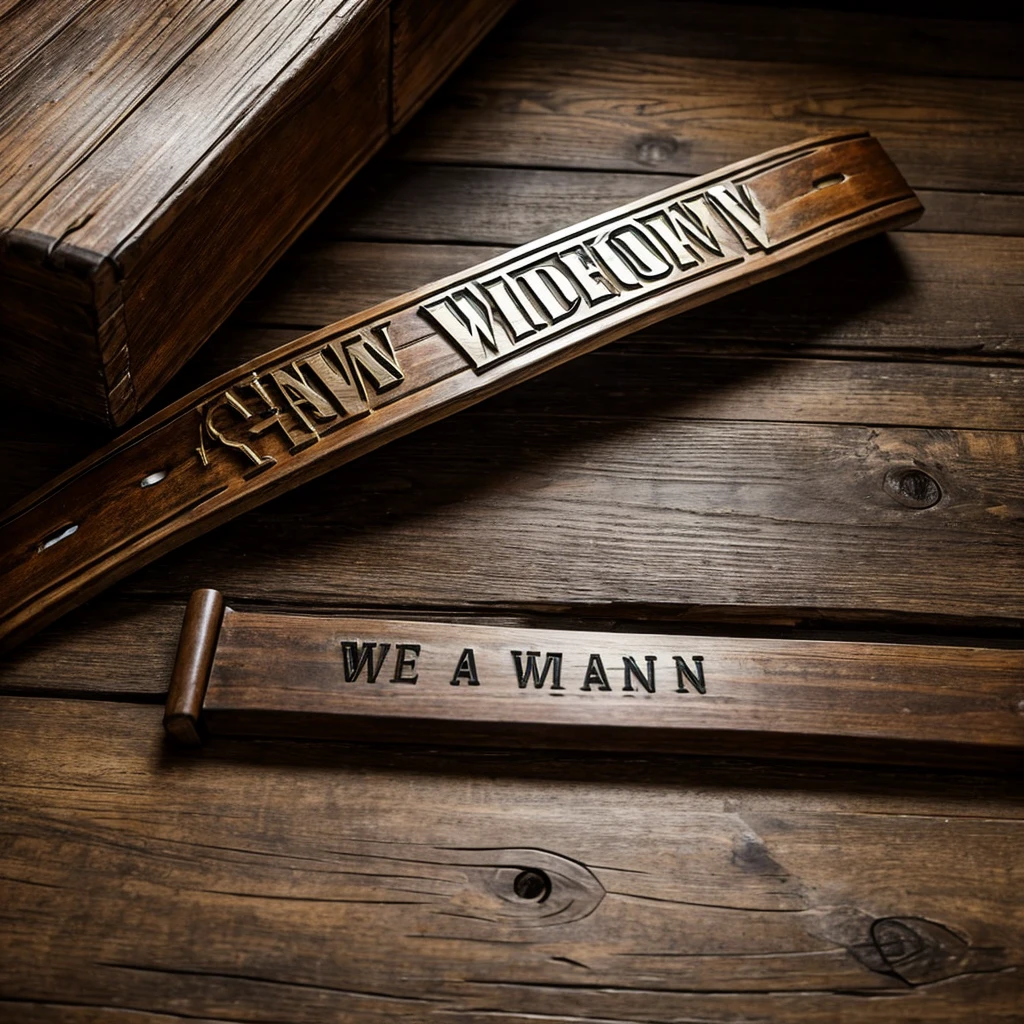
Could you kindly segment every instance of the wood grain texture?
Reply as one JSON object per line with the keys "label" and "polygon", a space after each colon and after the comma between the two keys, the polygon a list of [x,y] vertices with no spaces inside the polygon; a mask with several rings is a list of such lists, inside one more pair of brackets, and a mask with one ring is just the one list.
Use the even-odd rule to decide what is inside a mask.
{"label": "wood grain texture", "polygon": [[648,0],[628,6],[584,0],[562,0],[555,9],[547,0],[525,0],[510,27],[518,40],[540,43],[573,43],[595,48],[682,57],[819,64],[948,77],[1022,78],[1018,47],[1024,42],[1024,33],[1019,20],[997,20],[994,9],[973,11],[983,20],[973,20],[958,10],[954,18],[938,4],[925,17],[898,4],[885,11],[876,3],[868,10],[715,3],[668,0]]}
{"label": "wood grain texture", "polygon": [[0,569],[7,578],[0,631],[7,647],[152,558],[260,503],[395,438],[662,318],[769,278],[866,237],[917,218],[921,206],[876,141],[863,133],[793,143],[607,213],[314,333],[208,385],[148,420],[8,512],[0,528]]}
{"label": "wood grain texture", "polygon": [[[118,426],[135,414],[203,342],[315,214],[387,138],[391,130],[392,13],[384,0],[183,0],[156,8],[98,0],[56,18],[40,5],[23,4],[7,17],[18,40],[34,31],[36,44],[4,76],[0,93],[0,182],[0,237],[3,243],[6,379],[48,406],[79,411]],[[419,59],[422,71],[405,87],[407,102],[421,102],[491,24],[455,5],[441,19],[458,53],[417,45],[418,23],[396,13],[406,60]],[[68,361],[50,339],[65,336],[78,362]],[[71,309],[53,308],[46,298],[55,295]]]}
{"label": "wood grain texture", "polygon": [[[656,172],[620,172],[423,164],[377,160],[371,170],[357,177],[317,221],[316,238],[512,246],[600,212],[610,201],[624,203],[646,195],[660,178],[670,185],[673,175]],[[1018,194],[964,192],[918,189],[925,211],[921,219],[903,230],[978,235],[1024,235],[1024,196]]]}
{"label": "wood grain texture", "polygon": [[[982,1006],[987,1019],[1009,1023],[1018,1015],[1024,942],[1018,849],[1022,818],[1019,782],[1008,777],[771,768],[672,758],[554,757],[362,750],[333,745],[215,741],[198,756],[167,751],[159,738],[160,709],[109,703],[0,699],[4,827],[0,848],[6,951],[0,962],[0,987],[9,1015],[54,1021],[64,1012],[120,1020],[122,1011],[224,1021],[525,1021],[538,1014],[572,1021],[770,1018],[774,1021],[959,1021]],[[543,873],[551,887],[545,900],[516,897],[514,884],[524,870]]]}
{"label": "wood grain texture", "polygon": [[[1022,564],[1019,193],[1004,182],[1017,134],[987,129],[1018,102],[1020,26],[934,17],[649,0],[524,0],[468,75],[408,126],[453,119],[461,136],[485,139],[495,116],[477,85],[510,102],[500,129],[540,129],[456,162],[375,159],[350,202],[334,205],[229,326],[220,330],[173,385],[175,398],[305,332],[273,311],[299,311],[316,328],[338,310],[351,313],[543,231],[657,188],[674,168],[636,161],[637,143],[678,99],[669,76],[609,84],[597,113],[545,57],[547,45],[579,45],[592,69],[698,60],[757,91],[771,63],[806,106],[768,109],[782,124],[831,111],[898,115],[902,139],[926,139],[934,178],[963,176],[965,151],[992,189],[922,189],[926,217],[889,246],[869,241],[783,279],[642,332],[370,455],[187,545],[37,634],[0,666],[0,1019],[51,1024],[166,1024],[170,1021],[534,1024],[817,1022],[821,1024],[1017,1024],[1024,999],[1020,779],[1009,772],[829,767],[828,763],[287,742],[217,737],[198,755],[172,751],[160,739],[161,707],[189,591],[218,584],[238,609],[499,627],[992,648],[1019,656]],[[104,444],[101,432],[19,410],[8,391],[0,408],[0,505],[21,496]],[[929,489],[885,490],[892,467],[933,473],[945,497],[930,509],[900,503]],[[698,156],[711,136],[748,152],[730,108],[710,107],[707,125],[691,120]],[[593,913],[573,921],[539,917],[568,893],[599,897]],[[522,871],[548,874],[556,902],[537,903],[515,893]],[[986,118],[956,121],[958,97],[982,95]],[[780,92],[735,91],[741,113]],[[0,1],[0,13],[38,10],[40,0]],[[562,106],[556,132],[543,105],[554,96]],[[318,274],[316,295],[296,268]]]}
{"label": "wood grain texture", "polygon": [[[370,608],[402,604],[436,609],[501,607],[569,613],[587,606],[629,616],[658,618],[740,616],[757,621],[793,621],[805,618],[942,623],[949,617],[1019,626],[1024,614],[1018,582],[1024,565],[1021,531],[1021,434],[990,431],[663,419],[647,404],[644,422],[605,421],[568,406],[558,418],[529,413],[531,402],[544,403],[543,385],[521,395],[515,412],[481,410],[429,428],[250,515],[244,535],[225,529],[133,577],[128,589],[139,595],[176,593],[181,599],[199,585],[273,601],[310,600],[323,607]],[[939,483],[942,499],[927,510],[905,506],[885,490],[886,475],[918,468]]]}
{"label": "wood grain texture", "polygon": [[1024,83],[889,73],[829,63],[827,57],[810,64],[772,62],[750,52],[742,62],[563,43],[538,43],[507,34],[472,57],[465,70],[397,149],[407,159],[428,162],[625,171],[648,169],[680,174],[701,173],[753,147],[777,145],[785,139],[836,127],[865,127],[880,138],[914,188],[1022,191],[1024,180],[1010,165],[1022,166]]}
{"label": "wood grain texture", "polygon": [[684,753],[945,765],[1024,765],[1024,651],[973,647],[528,629],[224,609],[219,591],[201,588],[191,596],[185,615],[164,716],[164,729],[181,744],[199,746],[202,733],[505,747]]}
{"label": "wood grain texture", "polygon": [[[1018,357],[1024,353],[1024,304],[1019,300],[1024,273],[1024,238],[901,232],[831,256],[750,293],[688,313],[684,319],[648,329],[651,335],[673,334],[729,346],[739,341],[819,352],[879,350],[899,354],[935,353],[964,358],[997,354]],[[266,288],[258,289],[240,308],[236,323],[304,328],[349,315],[390,294],[387,288],[413,288],[478,261],[496,257],[502,250],[497,246],[310,241],[283,259]]]}
{"label": "wood grain texture", "polygon": [[434,90],[468,54],[474,46],[512,7],[515,0],[460,0],[457,5],[446,4],[442,10],[433,0],[395,0],[392,4],[392,90],[391,115],[394,126],[399,129],[416,113]]}

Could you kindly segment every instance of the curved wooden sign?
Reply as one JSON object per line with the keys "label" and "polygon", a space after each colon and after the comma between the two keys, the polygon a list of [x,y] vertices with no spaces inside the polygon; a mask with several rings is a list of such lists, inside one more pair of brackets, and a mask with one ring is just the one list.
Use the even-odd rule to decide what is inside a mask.
{"label": "curved wooden sign", "polygon": [[922,206],[877,142],[863,132],[797,143],[680,184],[530,244],[289,343],[211,382],[141,424],[12,509],[0,523],[0,645],[9,647],[67,610],[165,552],[239,514],[369,450],[648,324],[791,269],[856,240],[918,218]]}

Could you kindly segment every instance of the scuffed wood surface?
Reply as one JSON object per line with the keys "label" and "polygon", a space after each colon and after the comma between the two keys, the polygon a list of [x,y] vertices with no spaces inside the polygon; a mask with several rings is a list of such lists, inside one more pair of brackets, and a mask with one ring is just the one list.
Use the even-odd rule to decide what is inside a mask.
{"label": "scuffed wood surface", "polygon": [[[915,230],[870,243],[629,339],[370,456],[187,547],[41,634],[0,667],[0,742],[0,1016],[27,1023],[455,1020],[460,1024],[644,1022],[1017,1022],[1024,999],[1020,783],[1008,776],[696,760],[217,741],[199,756],[167,752],[159,736],[160,708],[188,592],[218,585],[236,606],[547,628],[695,632],[1020,646],[1024,565],[1022,243],[1020,27],[992,22],[698,3],[527,0],[411,125],[409,144],[376,161],[294,247],[165,395],[184,391],[307,330],[679,178],[823,124],[862,124],[880,133],[928,208]],[[0,412],[0,495],[11,502],[99,446],[102,436],[7,404]],[[538,908],[514,902],[505,857],[576,879],[593,912],[572,922],[524,926]],[[901,506],[882,486],[892,465],[921,467],[942,485],[944,499],[928,510]]]}
{"label": "scuffed wood surface", "polygon": [[[327,745],[215,741],[200,756],[167,752],[159,739],[160,709],[103,702],[0,699],[4,841],[0,857],[5,929],[13,940],[0,964],[0,985],[13,1018],[29,1007],[40,1021],[92,1007],[101,1019],[123,1010],[213,1020],[378,1021],[600,1020],[957,1021],[983,997],[987,1020],[1010,1022],[1019,1011],[1024,945],[1019,785],[1005,779],[815,769],[809,772],[666,758],[532,757],[524,754],[418,753]],[[517,898],[513,885],[524,868],[545,873],[551,892],[545,900]]]}

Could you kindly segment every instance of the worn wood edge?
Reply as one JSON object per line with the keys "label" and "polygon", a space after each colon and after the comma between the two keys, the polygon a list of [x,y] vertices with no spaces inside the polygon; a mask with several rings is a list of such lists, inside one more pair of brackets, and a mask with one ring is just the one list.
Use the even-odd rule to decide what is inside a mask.
{"label": "worn wood edge", "polygon": [[202,706],[216,652],[217,643],[226,610],[223,597],[218,591],[211,589],[199,589],[192,594],[186,607],[168,693],[163,722],[165,730],[182,746],[196,746],[201,742],[199,727]]}
{"label": "worn wood edge", "polygon": [[[189,195],[204,197],[233,166],[277,128],[290,111],[328,84],[331,70],[335,72],[378,15],[387,17],[387,0],[362,0],[356,9],[331,16],[274,79],[273,86],[228,137],[222,137],[169,188],[164,196],[108,253],[77,245],[71,230],[58,239],[14,225],[0,232],[0,254],[6,256],[5,270],[16,278],[22,275],[21,265],[47,269],[57,291],[88,289],[92,298],[82,309],[94,319],[94,329],[86,339],[95,353],[97,371],[104,383],[100,402],[89,401],[86,391],[61,407],[68,414],[114,427],[123,426],[207,339],[270,266],[389,138],[387,123],[376,138],[368,139],[359,158],[347,161],[331,185],[320,194],[305,215],[259,264],[255,266],[227,309],[191,346],[181,349],[152,386],[139,393],[131,369],[131,359],[139,360],[142,354],[129,348],[131,333],[127,323],[124,257],[143,239],[162,234],[167,229],[161,226]],[[284,94],[284,108],[268,117],[267,105]],[[101,138],[85,159],[104,144]],[[333,41],[324,42],[325,31]]]}

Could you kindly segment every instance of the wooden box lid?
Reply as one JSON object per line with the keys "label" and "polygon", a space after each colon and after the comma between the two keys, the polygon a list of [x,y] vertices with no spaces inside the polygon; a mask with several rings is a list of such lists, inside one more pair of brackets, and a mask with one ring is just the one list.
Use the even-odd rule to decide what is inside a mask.
{"label": "wooden box lid", "polygon": [[119,0],[40,0],[34,3],[0,3],[0,376],[17,395],[42,407],[119,426],[131,418],[199,347],[303,228],[511,5],[464,0],[444,6],[442,14],[427,0],[175,0],[160,4]]}

